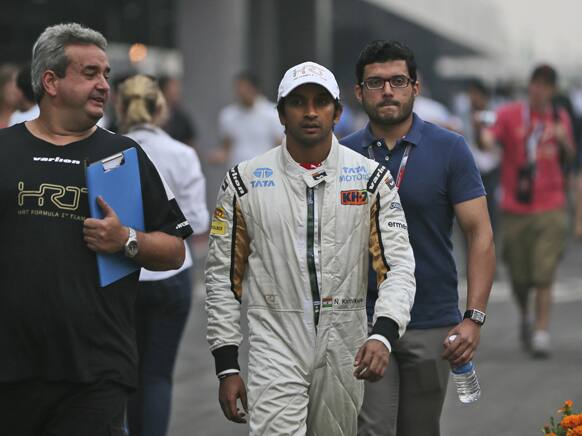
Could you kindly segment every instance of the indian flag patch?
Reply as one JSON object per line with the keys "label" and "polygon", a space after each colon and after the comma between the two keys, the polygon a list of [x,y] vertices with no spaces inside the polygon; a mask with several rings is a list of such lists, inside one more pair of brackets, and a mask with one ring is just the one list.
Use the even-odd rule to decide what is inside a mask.
{"label": "indian flag patch", "polygon": [[332,308],[333,304],[333,300],[332,297],[324,297],[322,300],[322,308]]}

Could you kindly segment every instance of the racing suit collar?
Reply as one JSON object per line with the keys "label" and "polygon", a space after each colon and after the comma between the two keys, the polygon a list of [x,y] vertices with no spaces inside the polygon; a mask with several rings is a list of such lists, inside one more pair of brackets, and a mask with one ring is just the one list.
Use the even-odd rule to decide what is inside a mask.
{"label": "racing suit collar", "polygon": [[286,138],[283,139],[281,156],[282,160],[282,166],[286,174],[293,178],[300,178],[304,180],[305,184],[309,187],[313,187],[325,181],[329,183],[335,175],[337,171],[339,151],[338,149],[340,144],[334,134],[332,136],[332,145],[330,151],[327,157],[321,164],[321,166],[312,170],[306,170],[299,165],[291,156],[288,151],[286,145]]}

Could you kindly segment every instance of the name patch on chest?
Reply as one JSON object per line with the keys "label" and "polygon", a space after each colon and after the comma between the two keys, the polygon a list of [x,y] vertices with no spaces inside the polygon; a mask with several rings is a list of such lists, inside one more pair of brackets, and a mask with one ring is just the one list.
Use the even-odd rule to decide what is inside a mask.
{"label": "name patch on chest", "polygon": [[366,189],[362,190],[353,190],[341,191],[340,193],[341,205],[363,205],[368,203],[368,193]]}

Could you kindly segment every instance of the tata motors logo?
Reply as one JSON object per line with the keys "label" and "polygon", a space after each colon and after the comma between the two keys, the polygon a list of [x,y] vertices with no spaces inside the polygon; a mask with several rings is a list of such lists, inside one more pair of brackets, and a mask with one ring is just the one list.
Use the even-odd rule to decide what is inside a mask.
{"label": "tata motors logo", "polygon": [[271,178],[273,175],[273,170],[264,166],[263,168],[258,168],[254,170],[253,174],[258,180],[251,180],[251,187],[256,188],[275,187],[275,182]]}
{"label": "tata motors logo", "polygon": [[366,167],[362,166],[355,167],[342,167],[342,175],[340,175],[340,183],[359,181],[367,181],[369,177],[368,172]]}
{"label": "tata motors logo", "polygon": [[350,190],[346,191],[340,191],[341,205],[363,205],[368,203],[368,194],[367,190]]}
{"label": "tata motors logo", "polygon": [[265,167],[263,168],[257,168],[253,173],[255,177],[262,179],[270,178],[273,174],[273,170],[269,168]]}

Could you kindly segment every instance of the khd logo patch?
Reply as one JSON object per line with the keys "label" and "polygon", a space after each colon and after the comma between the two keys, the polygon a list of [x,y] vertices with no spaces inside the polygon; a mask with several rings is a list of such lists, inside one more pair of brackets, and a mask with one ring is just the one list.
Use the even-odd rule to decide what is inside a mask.
{"label": "khd logo patch", "polygon": [[354,190],[342,191],[340,192],[341,204],[346,205],[363,205],[368,203],[368,193],[366,189],[362,190]]}

